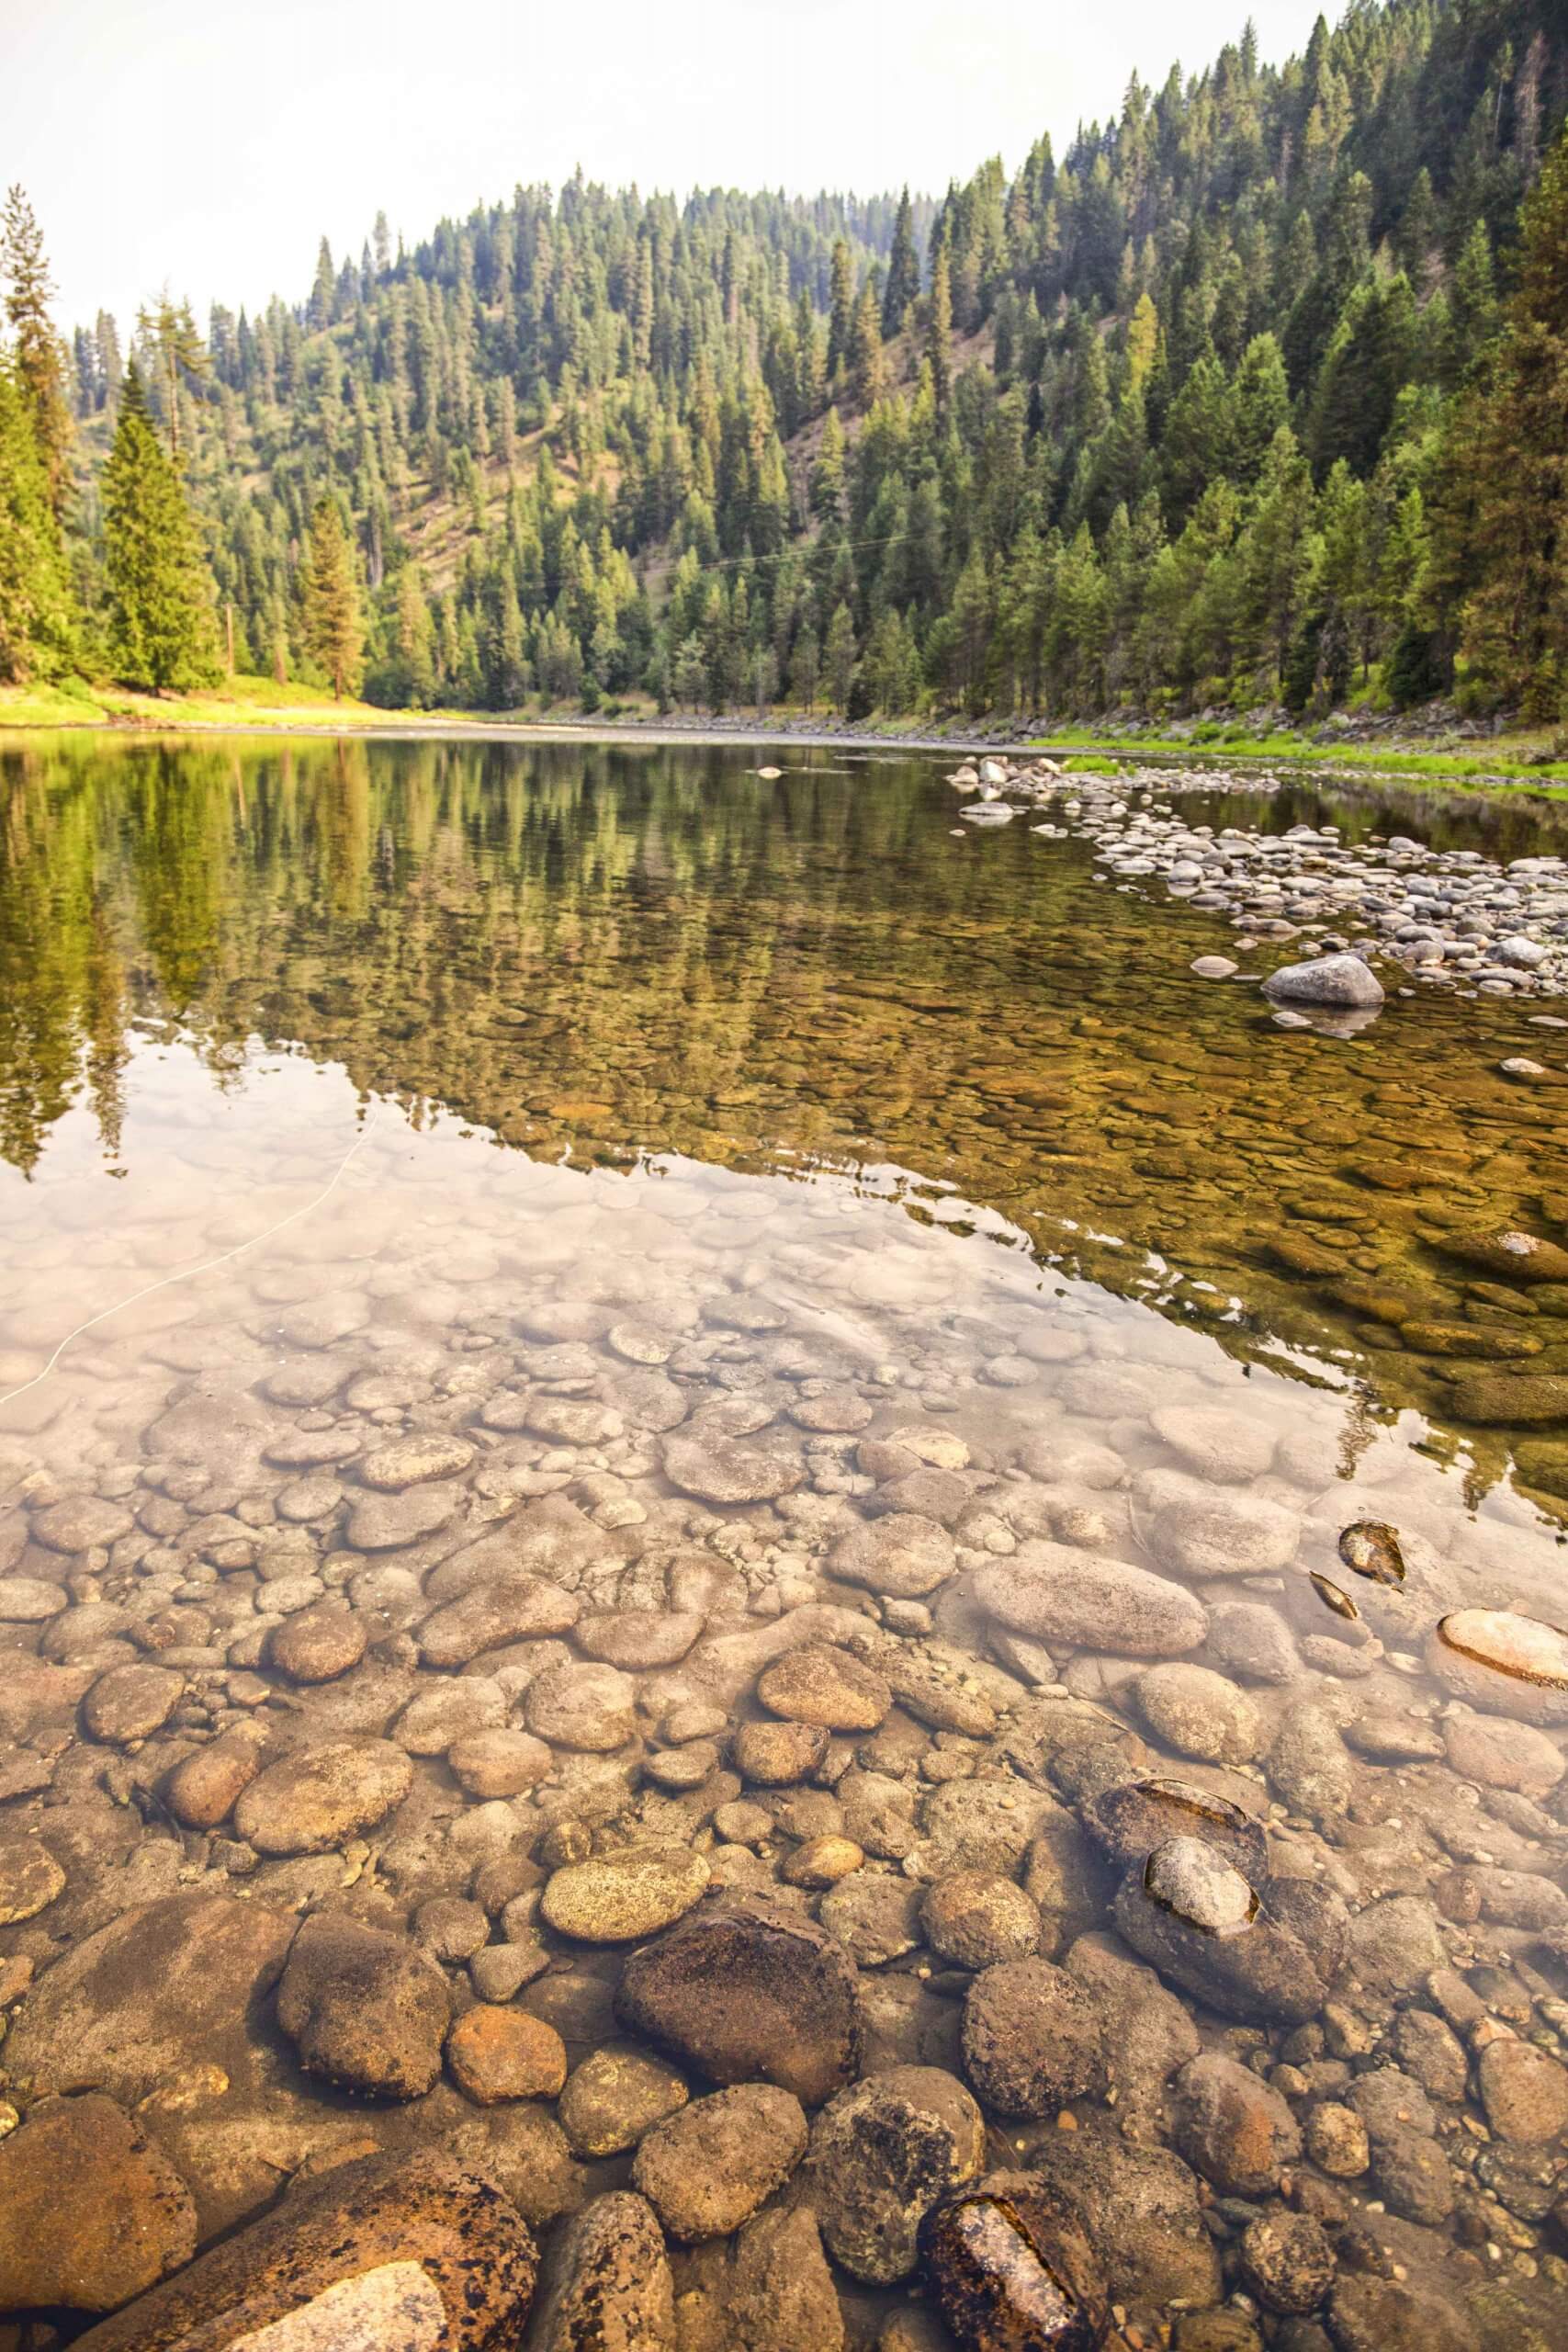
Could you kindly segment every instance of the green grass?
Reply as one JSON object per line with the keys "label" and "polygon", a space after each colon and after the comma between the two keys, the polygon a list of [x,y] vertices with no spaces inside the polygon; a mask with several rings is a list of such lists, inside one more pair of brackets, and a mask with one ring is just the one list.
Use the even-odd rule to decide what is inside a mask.
{"label": "green grass", "polygon": [[328,691],[295,683],[279,685],[269,678],[234,676],[215,688],[192,695],[162,696],[73,679],[58,685],[0,686],[0,729],[40,729],[109,726],[160,730],[236,728],[297,729],[303,723],[356,729],[406,726],[412,718],[438,724],[449,722],[452,714],[417,714],[379,709],[349,697],[337,702]]}
{"label": "green grass", "polygon": [[1540,763],[1540,739],[1525,736],[1500,739],[1488,753],[1401,749],[1364,745],[1325,745],[1296,735],[1249,736],[1220,729],[1200,730],[1192,738],[1130,737],[1119,739],[1088,728],[1071,727],[1030,740],[1028,748],[1047,752],[1085,750],[1110,756],[1119,764],[1144,758],[1193,761],[1218,758],[1257,761],[1310,768],[1347,769],[1438,783],[1483,784],[1494,789],[1544,793],[1552,797],[1568,797],[1568,762]]}

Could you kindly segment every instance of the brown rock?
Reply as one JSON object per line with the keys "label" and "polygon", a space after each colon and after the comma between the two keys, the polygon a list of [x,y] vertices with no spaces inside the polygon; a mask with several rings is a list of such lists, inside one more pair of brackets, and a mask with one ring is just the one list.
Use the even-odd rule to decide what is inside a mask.
{"label": "brown rock", "polygon": [[403,1799],[412,1785],[412,1767],[403,1751],[388,1741],[343,1739],[302,1747],[266,1769],[241,1795],[235,1812],[236,1831],[265,1855],[296,1855],[325,1852],[376,1823]]}
{"label": "brown rock", "polygon": [[373,2157],[336,2167],[293,2190],[280,2206],[78,2341],[93,2352],[227,2352],[265,2336],[268,2352],[330,2352],[352,2345],[389,2352],[479,2352],[521,2335],[538,2267],[533,2238],[513,2204],[486,2177],[429,2154],[400,2158]]}
{"label": "brown rock", "polygon": [[983,2099],[1007,2116],[1045,2116],[1080,2097],[1100,2095],[1109,2081],[1106,2056],[1095,2003],[1081,1984],[1049,1962],[1036,1958],[1000,1962],[982,1972],[973,1982],[964,2003],[963,2035],[965,2071]]}
{"label": "brown rock", "polygon": [[1181,2154],[1222,2193],[1243,2197],[1261,2196],[1278,2186],[1280,2171],[1301,2154],[1301,2136],[1286,2101],[1250,2069],[1218,2052],[1206,2052],[1190,2062],[1177,2078],[1178,2109],[1175,2137]]}
{"label": "brown rock", "polygon": [[197,2217],[179,2176],[119,2106],[102,2095],[39,2102],[18,2130],[0,2143],[0,2311],[12,2312],[33,2307],[58,2307],[94,2312],[111,2312],[189,2260],[196,2251]]}
{"label": "brown rock", "polygon": [[38,1839],[8,1826],[0,1830],[0,1928],[23,1923],[36,1917],[58,1897],[67,1884],[67,1875],[51,1851]]}
{"label": "brown rock", "polygon": [[758,1682],[758,1697],[773,1713],[795,1723],[818,1725],[833,1732],[872,1731],[884,1720],[893,1701],[887,1679],[848,1650],[828,1645],[807,1645],[787,1654],[765,1668]]}
{"label": "brown rock", "polygon": [[795,1722],[759,1721],[739,1724],[730,1746],[734,1767],[747,1781],[764,1786],[789,1786],[805,1779],[825,1760],[830,1735],[825,1728]]}
{"label": "brown rock", "polygon": [[366,1622],[341,1600],[329,1600],[292,1614],[274,1630],[267,1643],[268,1661],[275,1669],[297,1683],[312,1685],[330,1681],[349,1671],[363,1659],[369,1640]]}
{"label": "brown rock", "polygon": [[616,2014],[631,2033],[644,2035],[722,2084],[764,2079],[789,2090],[807,2107],[818,2105],[854,2075],[860,2045],[856,1973],[843,1949],[817,1923],[759,1897],[731,1897],[690,1916],[628,1960],[615,2000]]}
{"label": "brown rock", "polygon": [[1509,2037],[1490,2042],[1482,2052],[1477,2070],[1478,2086],[1489,2124],[1499,2138],[1515,2143],[1532,2143],[1556,2139],[1568,2130],[1568,2067],[1533,2044]]}
{"label": "brown rock", "polygon": [[96,1680],[83,1701],[83,1725],[90,1737],[107,1744],[125,1745],[148,1737],[164,1724],[184,1693],[186,1678],[171,1669],[152,1665],[131,1664],[109,1668]]}
{"label": "brown rock", "polygon": [[662,2233],[647,2201],[630,2191],[616,2191],[596,2199],[568,2223],[562,2240],[551,2256],[548,2292],[536,2317],[530,2341],[535,2352],[673,2352],[676,2342],[673,2287]]}
{"label": "brown rock", "polygon": [[262,1767],[259,1742],[242,1733],[223,1736],[188,1755],[175,1767],[164,1785],[164,1799],[176,1820],[188,1829],[202,1830],[217,1827],[225,1819]]}
{"label": "brown rock", "polygon": [[451,2008],[447,1984],[440,1972],[412,1942],[342,1916],[319,1912],[304,1921],[294,1939],[278,1993],[278,2024],[294,2042],[305,2070],[352,2090],[397,2098],[418,2098],[430,2089],[440,2071],[442,2042]]}
{"label": "brown rock", "polygon": [[1037,2173],[994,2173],[932,2209],[919,2233],[921,2256],[938,2307],[959,2342],[977,2352],[1095,2352],[1109,2324],[1105,2279],[1086,2232]]}
{"label": "brown rock", "polygon": [[688,2243],[728,2234],[750,2218],[797,2165],[807,2151],[807,2129],[801,2105],[791,2093],[768,2084],[748,2084],[723,2090],[694,2102],[648,2132],[637,2145],[631,2178],[671,2235]]}
{"label": "brown rock", "polygon": [[553,2098],[560,2092],[567,2076],[566,2051],[559,2036],[550,2025],[520,2010],[480,2005],[467,2011],[449,2030],[446,2045],[446,2063],[460,2090],[483,2106],[516,2098]]}

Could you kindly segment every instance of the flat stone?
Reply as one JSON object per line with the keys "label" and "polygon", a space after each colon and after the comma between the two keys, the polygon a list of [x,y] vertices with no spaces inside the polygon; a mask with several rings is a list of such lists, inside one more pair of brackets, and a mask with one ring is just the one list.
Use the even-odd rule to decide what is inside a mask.
{"label": "flat stone", "polygon": [[226,1895],[187,1893],[136,1906],[66,1950],[32,1986],[13,2018],[4,2049],[7,2071],[46,2093],[101,2089],[131,2107],[164,2080],[220,2047],[276,1984],[296,1927],[292,1915]]}
{"label": "flat stone", "polygon": [[424,1665],[443,1669],[462,1667],[484,1652],[515,1641],[546,1638],[570,1632],[582,1611],[580,1598],[547,1581],[519,1571],[513,1575],[485,1577],[455,1598],[446,1600],[423,1621],[416,1633]]}
{"label": "flat stone", "polygon": [[861,2048],[856,1973],[840,1945],[818,1924],[759,1897],[739,1896],[700,1910],[630,1956],[615,1997],[616,2014],[629,2032],[642,2035],[721,2084],[763,2079],[789,2090],[807,2107],[818,2105],[852,2076]]}
{"label": "flat stone", "polygon": [[695,2101],[651,2129],[641,2138],[632,2165],[632,2179],[670,2234],[686,2243],[727,2235],[749,2220],[795,2168],[807,2151],[808,2128],[799,2101],[788,2091],[767,2083],[750,2083],[722,2090]]}
{"label": "flat stone", "polygon": [[446,1527],[464,1501],[465,1488],[456,1484],[434,1482],[394,1493],[370,1493],[357,1499],[350,1511],[346,1532],[348,1544],[355,1550],[369,1552],[400,1548],[421,1541]]}
{"label": "flat stone", "polygon": [[265,1856],[324,1853],[378,1822],[406,1797],[412,1781],[412,1765],[402,1749],[385,1740],[342,1739],[300,1747],[261,1773],[242,1794],[235,1808],[236,1833]]}
{"label": "flat stone", "polygon": [[625,1669],[644,1670],[676,1664],[687,1655],[701,1635],[706,1620],[700,1613],[665,1609],[629,1608],[590,1611],[579,1618],[573,1629],[573,1643],[589,1658]]}
{"label": "flat stone", "polygon": [[63,1588],[37,1577],[20,1575],[0,1575],[0,1623],[39,1623],[58,1615],[69,1606],[69,1596]]}
{"label": "flat stone", "polygon": [[1300,1532],[1296,1515],[1280,1505],[1234,1487],[1215,1486],[1182,1471],[1165,1469],[1147,1472],[1138,1480],[1135,1491],[1140,1522],[1146,1530],[1149,1547],[1162,1565],[1180,1574],[1202,1578],[1271,1574],[1287,1567],[1294,1557]]}
{"label": "flat stone", "polygon": [[445,1977],[414,1944],[338,1914],[315,1913],[304,1921],[295,1938],[277,1993],[278,2025],[295,2044],[303,2069],[347,2089],[398,2099],[416,2098],[431,2088],[440,2072],[442,2043],[449,2018],[450,1999]]}
{"label": "flat stone", "polygon": [[92,1497],[78,1497],[61,1501],[34,1515],[30,1529],[35,1540],[51,1550],[74,1555],[111,1545],[133,1530],[134,1521],[130,1511],[120,1503]]}
{"label": "flat stone", "polygon": [[1012,1556],[986,1564],[974,1577],[975,1598],[982,1610],[1019,1632],[1043,1639],[1133,1657],[1178,1657],[1201,1645],[1209,1626],[1206,1610],[1183,1586],[1127,1563],[1090,1554],[1039,1538],[1021,1543]]}
{"label": "flat stone", "polygon": [[480,1800],[496,1800],[519,1794],[547,1778],[555,1760],[548,1745],[529,1734],[499,1726],[470,1733],[455,1741],[446,1753],[446,1765],[468,1794]]}
{"label": "flat stone", "polygon": [[466,1674],[454,1679],[423,1677],[415,1693],[391,1724],[389,1737],[412,1757],[447,1756],[457,1744],[502,1729],[510,1709],[509,1694],[502,1682],[485,1674]]}
{"label": "flat stone", "polygon": [[611,1753],[636,1736],[635,1686],[627,1677],[610,1665],[572,1663],[548,1669],[529,1685],[524,1703],[527,1730],[548,1744],[584,1753]]}
{"label": "flat stone", "polygon": [[448,1431],[402,1437],[364,1454],[357,1471],[362,1482],[377,1490],[396,1493],[413,1486],[459,1476],[473,1461],[475,1450],[470,1442]]}
{"label": "flat stone", "polygon": [[487,2352],[498,2343],[519,2340],[532,2298],[538,2261],[530,2232],[513,2206],[487,2177],[432,2154],[396,2157],[373,2156],[333,2168],[294,2188],[278,2207],[205,2253],[197,2262],[77,2341],[96,2352]]}
{"label": "flat stone", "polygon": [[567,2079],[567,2057],[562,2039],[549,2024],[523,2011],[504,2007],[479,2005],[468,2010],[450,2029],[446,2042],[446,2063],[459,2088],[471,2099],[485,2105],[513,2099],[557,2097]]}
{"label": "flat stone", "polygon": [[863,1966],[877,1968],[888,1965],[917,1948],[920,1940],[920,1886],[889,1871],[862,1871],[844,1879],[825,1895],[818,1908],[821,1925]]}
{"label": "flat stone", "polygon": [[758,1697],[773,1713],[789,1720],[840,1732],[870,1731],[884,1720],[892,1703],[892,1692],[886,1678],[850,1651],[829,1645],[806,1645],[771,1664],[758,1679]]}
{"label": "flat stone", "polygon": [[197,2213],[179,2175],[121,2107],[100,2094],[37,2104],[20,2128],[0,2143],[0,2310],[14,2312],[37,2307],[99,2313],[112,2312],[190,2260],[197,2246]]}
{"label": "flat stone", "polygon": [[1184,1661],[1156,1665],[1138,1676],[1135,1687],[1138,1706],[1155,1736],[1183,1756],[1233,1766],[1247,1762],[1258,1754],[1265,1736],[1264,1722],[1255,1703],[1229,1679],[1200,1665]]}
{"label": "flat stone", "polygon": [[1504,2141],[1526,2143],[1556,2140],[1568,2131],[1568,2071],[1560,2061],[1529,2042],[1509,2038],[1491,2041],[1482,2052],[1476,2072],[1480,2095],[1491,2129]]}
{"label": "flat stone", "polygon": [[812,2130],[808,2175],[809,2191],[829,2252],[850,2274],[871,2284],[886,2285],[907,2277],[916,2266],[919,2227],[933,2205],[978,2174],[984,2162],[987,2127],[976,2101],[953,2075],[939,2068],[904,2064],[883,2071],[839,2093],[821,2111]]}
{"label": "flat stone", "polygon": [[806,1461],[796,1447],[781,1437],[771,1437],[761,1443],[704,1434],[670,1434],[662,1440],[662,1462],[665,1477],[677,1490],[715,1505],[737,1505],[773,1499],[799,1487],[806,1475]]}
{"label": "flat stone", "polygon": [[334,1680],[361,1662],[368,1645],[368,1628],[364,1619],[341,1600],[330,1600],[288,1616],[268,1637],[267,1662],[294,1683],[312,1685]]}
{"label": "flat stone", "polygon": [[1487,1786],[1542,1798],[1562,1780],[1566,1766],[1562,1751],[1545,1733],[1529,1724],[1513,1723],[1503,1717],[1454,1712],[1447,1715],[1440,1728],[1449,1761],[1461,1776]]}
{"label": "flat stone", "polygon": [[39,1840],[14,1828],[0,1827],[0,1928],[21,1924],[38,1916],[64,1891],[68,1876],[49,1849]]}
{"label": "flat stone", "polygon": [[168,1668],[141,1663],[113,1667],[96,1680],[82,1702],[83,1726],[90,1737],[107,1744],[126,1745],[149,1737],[164,1724],[185,1693],[186,1677]]}
{"label": "flat stone", "polygon": [[541,1907],[547,1922],[559,1933],[592,1944],[633,1941],[671,1926],[688,1912],[705,1893],[711,1873],[705,1859],[683,1848],[642,1847],[619,1849],[555,1871],[545,1887]]}
{"label": "flat stone", "polygon": [[953,1537],[940,1523],[916,1513],[895,1511],[863,1524],[839,1540],[829,1557],[829,1574],[894,1599],[923,1600],[952,1576],[957,1564]]}
{"label": "flat stone", "polygon": [[684,2079],[663,2059],[631,2043],[610,2042],[594,2051],[569,2075],[557,2111],[574,2154],[582,2157],[609,2157],[635,2145],[648,2130],[685,2105],[690,2095]]}

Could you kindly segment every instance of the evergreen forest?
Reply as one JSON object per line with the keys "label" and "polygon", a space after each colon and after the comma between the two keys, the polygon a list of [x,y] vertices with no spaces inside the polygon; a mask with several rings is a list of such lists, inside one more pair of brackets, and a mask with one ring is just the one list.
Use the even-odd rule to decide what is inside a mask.
{"label": "evergreen forest", "polygon": [[738,711],[1078,718],[1281,706],[1299,717],[1451,700],[1463,712],[1551,728],[1568,721],[1568,24],[1559,0],[1356,0],[1288,62],[1269,62],[1250,25],[1203,70],[1130,84],[1118,116],[930,197],[618,193],[584,180],[517,190],[407,250],[379,217],[358,255],[321,249],[304,300],[197,314],[166,294],[128,321],[103,312],[63,339],[53,319],[45,230],[19,187],[6,200],[0,270],[0,680],[95,678],[175,694],[240,671],[412,708]]}

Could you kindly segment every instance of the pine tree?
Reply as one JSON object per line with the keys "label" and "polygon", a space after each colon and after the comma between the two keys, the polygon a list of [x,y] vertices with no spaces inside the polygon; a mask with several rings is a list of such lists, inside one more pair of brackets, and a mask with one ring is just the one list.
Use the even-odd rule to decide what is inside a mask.
{"label": "pine tree", "polygon": [[840,601],[832,612],[823,649],[823,672],[830,707],[840,715],[847,711],[855,670],[856,639],[852,616],[846,603]]}
{"label": "pine tree", "polygon": [[938,411],[946,409],[951,385],[952,363],[951,339],[953,312],[950,266],[945,244],[938,250],[932,274],[926,349]]}
{"label": "pine tree", "polygon": [[889,255],[883,300],[881,328],[884,338],[890,340],[902,330],[909,310],[920,291],[920,271],[913,240],[911,206],[907,185],[900,198]]}
{"label": "pine tree", "polygon": [[34,443],[44,465],[50,503],[57,518],[62,514],[67,492],[72,423],[66,390],[67,370],[63,350],[48,309],[53,290],[39,227],[23,188],[14,185],[7,193],[0,234],[0,278],[5,284],[5,313],[14,342],[14,361],[17,388],[30,413]]}
{"label": "pine tree", "polygon": [[861,290],[852,314],[847,358],[849,370],[858,404],[868,411],[882,395],[886,372],[878,311],[870,280]]}
{"label": "pine tree", "polygon": [[335,699],[358,688],[364,639],[356,562],[336,502],[325,497],[319,501],[312,514],[309,545],[301,581],[306,643],[330,680]]}
{"label": "pine tree", "polygon": [[140,372],[133,362],[122,388],[115,437],[103,476],[104,564],[108,597],[108,650],[112,671],[121,681],[156,692],[185,691],[213,681],[218,673],[211,585],[181,483],[152,424]]}
{"label": "pine tree", "polygon": [[1529,704],[1534,716],[1559,717],[1568,684],[1568,135],[1565,130],[1525,208],[1518,283],[1491,378],[1461,404],[1447,446],[1450,521],[1457,509],[1463,543],[1462,571],[1469,587],[1462,624],[1464,654],[1499,696]]}
{"label": "pine tree", "polygon": [[829,319],[826,370],[830,382],[847,362],[853,305],[853,264],[847,245],[841,238],[835,243],[831,254]]}
{"label": "pine tree", "polygon": [[39,448],[30,403],[12,358],[0,353],[0,680],[21,684],[35,676],[56,678],[71,669],[75,652],[76,617],[66,559],[51,502],[47,464]]}

